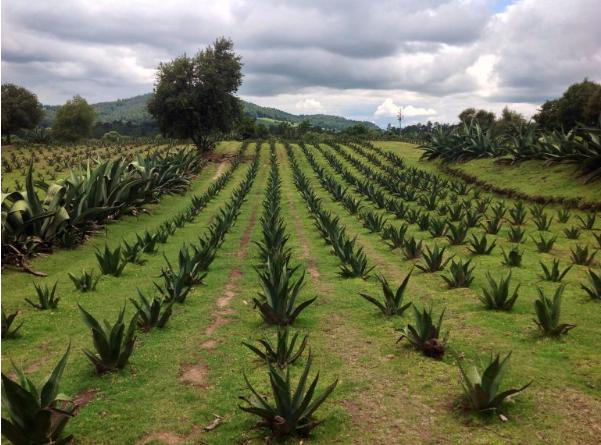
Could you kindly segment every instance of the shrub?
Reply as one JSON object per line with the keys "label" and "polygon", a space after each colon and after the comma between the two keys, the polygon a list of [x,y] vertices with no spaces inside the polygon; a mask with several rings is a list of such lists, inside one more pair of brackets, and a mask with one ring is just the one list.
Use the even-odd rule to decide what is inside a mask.
{"label": "shrub", "polygon": [[514,388],[503,391],[500,391],[500,386],[506,370],[511,353],[509,353],[501,360],[499,353],[494,357],[491,355],[488,361],[478,367],[474,365],[468,368],[463,365],[461,360],[457,362],[462,378],[462,384],[465,396],[471,408],[476,411],[480,412],[496,410],[507,397],[521,392],[527,388],[532,382],[525,385],[520,388]]}
{"label": "shrub", "polygon": [[2,435],[13,444],[22,445],[28,444],[32,445],[41,444],[63,445],[71,442],[73,436],[61,437],[64,429],[70,418],[74,416],[74,406],[70,399],[63,394],[59,394],[60,381],[66,366],[70,345],[51,373],[39,389],[20,369],[14,367],[19,381],[14,381],[2,373],[2,397],[3,413],[7,416],[2,418]]}
{"label": "shrub", "polygon": [[133,351],[136,338],[135,335],[138,313],[134,314],[128,326],[124,325],[125,304],[120,312],[115,323],[112,324],[106,320],[101,324],[78,304],[84,322],[91,331],[94,346],[96,353],[86,349],[84,351],[85,354],[95,367],[97,372],[101,373],[115,371],[123,368],[128,362],[129,358]]}
{"label": "shrub", "polygon": [[290,377],[290,367],[285,372],[269,364],[268,369],[272,395],[275,403],[270,403],[253,387],[245,375],[245,380],[248,388],[253,394],[253,398],[239,397],[245,402],[247,406],[239,406],[242,410],[261,417],[259,425],[270,429],[276,437],[287,436],[293,434],[305,436],[322,422],[314,419],[314,414],[335,388],[337,384],[337,380],[329,386],[318,396],[314,396],[319,378],[319,373],[307,388],[307,381],[313,358],[309,355],[306,365],[296,387],[293,387]]}
{"label": "shrub", "polygon": [[402,316],[406,309],[411,306],[411,302],[404,304],[404,294],[411,275],[411,271],[404,279],[396,290],[397,291],[393,291],[385,277],[380,275],[378,278],[382,286],[383,298],[383,303],[377,298],[364,293],[359,293],[362,297],[379,308],[383,314],[390,316],[395,315]]}

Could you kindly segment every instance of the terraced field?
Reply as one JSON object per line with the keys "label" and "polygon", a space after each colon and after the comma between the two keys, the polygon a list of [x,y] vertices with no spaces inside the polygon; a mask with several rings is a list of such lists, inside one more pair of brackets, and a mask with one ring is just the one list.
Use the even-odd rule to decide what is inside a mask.
{"label": "terraced field", "polygon": [[[600,272],[601,218],[591,211],[515,200],[489,192],[440,171],[435,163],[419,163],[416,147],[394,143],[308,145],[289,143],[253,143],[245,147],[230,141],[219,146],[216,154],[195,177],[187,194],[164,196],[144,212],[114,221],[77,248],[34,258],[31,267],[48,275],[40,278],[6,267],[2,273],[3,311],[18,314],[13,326],[23,323],[16,336],[2,339],[2,371],[13,378],[11,360],[36,382],[41,382],[71,346],[59,391],[73,397],[77,409],[64,430],[82,444],[206,444],[264,443],[270,430],[255,427],[259,417],[239,409],[253,400],[250,386],[273,405],[269,376],[280,375],[274,366],[269,367],[243,342],[262,350],[258,340],[264,337],[275,343],[278,325],[291,324],[289,335],[299,332],[297,347],[307,334],[307,346],[299,358],[287,367],[294,385],[310,361],[309,382],[319,372],[316,395],[333,390],[313,414],[320,421],[303,443],[328,444],[499,443],[596,444],[601,436],[601,355],[599,351],[601,283],[594,280]],[[98,320],[107,319],[112,324],[124,308],[125,332],[140,303],[139,292],[172,313],[164,327],[142,323],[130,337],[133,349],[127,365],[96,369],[81,349],[94,351],[92,337],[78,305]],[[529,386],[492,411],[474,413],[465,399],[458,361],[464,368],[491,354],[512,354],[501,389]],[[105,247],[111,251],[136,244],[141,247],[119,273],[101,275],[95,290],[80,292],[68,275],[80,276],[83,269],[100,274],[98,254],[109,271]],[[402,309],[389,316],[362,294],[383,302],[381,281],[385,278],[394,292],[405,279]],[[560,322],[539,328],[535,301],[561,294]],[[443,314],[441,330],[416,342],[407,326],[418,326],[414,314],[431,308],[435,324]],[[58,308],[40,311],[24,301],[36,299],[35,284],[51,288],[57,282]],[[510,276],[508,300],[519,286],[514,304],[485,301],[485,292]],[[601,202],[598,186],[586,186],[587,201]],[[272,428],[279,432],[286,426],[276,418]],[[284,293],[290,306],[276,304]],[[193,271],[186,255],[197,258]],[[296,436],[282,443],[300,443]]]}

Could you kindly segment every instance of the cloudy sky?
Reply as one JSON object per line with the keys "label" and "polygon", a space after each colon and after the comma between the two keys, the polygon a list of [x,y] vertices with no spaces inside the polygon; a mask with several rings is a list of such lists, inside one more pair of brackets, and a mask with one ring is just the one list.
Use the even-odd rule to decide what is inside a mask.
{"label": "cloudy sky", "polygon": [[408,122],[432,120],[453,121],[461,110],[471,105],[499,112],[506,104],[530,116],[542,101],[559,95],[569,84],[586,78],[601,81],[601,8],[599,0],[215,0],[26,0],[3,0],[2,5],[2,82],[13,82],[32,89],[44,104],[58,104],[79,93],[91,102],[112,100],[151,92],[156,64],[184,53],[192,54],[221,35],[231,37],[243,58],[245,78],[240,96],[257,104],[276,107],[295,113],[326,113],[373,121],[383,126],[392,121],[401,106]]}

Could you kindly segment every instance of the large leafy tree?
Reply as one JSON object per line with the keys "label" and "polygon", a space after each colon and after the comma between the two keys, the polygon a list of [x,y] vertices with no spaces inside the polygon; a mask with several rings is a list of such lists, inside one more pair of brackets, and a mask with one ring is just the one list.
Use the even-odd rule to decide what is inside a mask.
{"label": "large leafy tree", "polygon": [[13,84],[3,84],[1,87],[1,116],[2,134],[6,135],[9,145],[11,135],[22,129],[32,129],[36,127],[41,120],[44,114],[43,108],[36,95],[24,88]]}
{"label": "large leafy tree", "polygon": [[56,117],[52,127],[53,135],[58,139],[70,142],[74,142],[90,136],[93,128],[95,117],[95,112],[92,106],[89,105],[85,99],[77,95],[67,102],[57,110]]}
{"label": "large leafy tree", "polygon": [[201,152],[212,150],[221,137],[232,130],[242,113],[241,101],[234,95],[241,84],[242,79],[241,66],[241,59],[233,50],[233,43],[230,39],[220,38],[193,57],[181,56],[167,63],[161,63],[158,68],[153,97],[148,104],[148,110],[156,120],[162,133],[167,137],[190,138]]}
{"label": "large leafy tree", "polygon": [[482,128],[487,129],[491,127],[494,123],[496,117],[494,113],[486,110],[481,109],[477,110],[474,107],[463,110],[458,116],[461,122],[468,124],[470,124],[473,122],[478,123]]}

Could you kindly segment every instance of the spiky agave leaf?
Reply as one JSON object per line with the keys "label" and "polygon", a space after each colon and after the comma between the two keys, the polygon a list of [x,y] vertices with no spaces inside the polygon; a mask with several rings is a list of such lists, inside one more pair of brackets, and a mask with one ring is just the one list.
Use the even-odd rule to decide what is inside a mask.
{"label": "spiky agave leaf", "polygon": [[390,285],[384,276],[379,275],[378,278],[382,286],[383,297],[383,303],[377,298],[364,293],[359,293],[362,297],[379,308],[382,313],[389,316],[396,315],[401,316],[413,304],[410,302],[403,304],[404,296],[405,291],[412,273],[412,270],[403,280],[397,289],[393,291]]}

